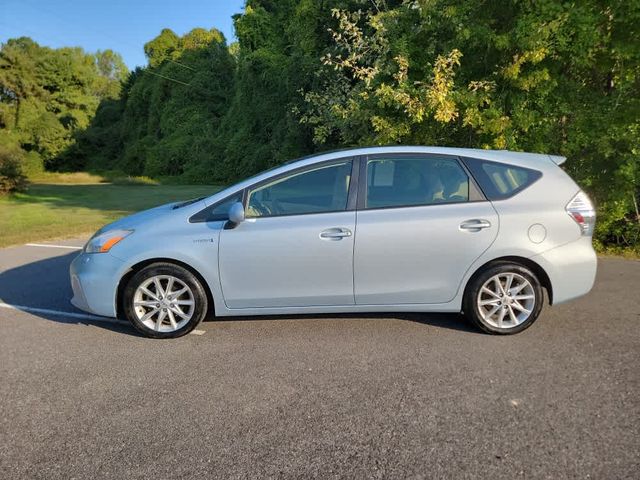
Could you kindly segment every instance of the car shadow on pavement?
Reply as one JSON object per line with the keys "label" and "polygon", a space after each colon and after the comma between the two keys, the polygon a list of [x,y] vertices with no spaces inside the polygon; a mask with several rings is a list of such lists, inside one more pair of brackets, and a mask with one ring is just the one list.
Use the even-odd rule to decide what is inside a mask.
{"label": "car shadow on pavement", "polygon": [[[0,301],[15,307],[37,317],[59,323],[70,324],[90,325],[125,334],[136,336],[141,335],[125,321],[118,321],[104,317],[104,319],[78,316],[86,314],[70,304],[73,295],[68,274],[70,263],[79,253],[71,253],[42,259],[0,272]],[[453,313],[356,313],[333,314],[322,314],[289,315],[275,316],[248,316],[209,318],[208,321],[279,320],[327,319],[341,318],[350,319],[399,319],[437,327],[480,334],[478,330],[469,324],[461,315]],[[48,313],[42,310],[70,313],[70,315]]]}
{"label": "car shadow on pavement", "polygon": [[381,319],[403,320],[436,327],[478,334],[483,334],[479,330],[473,327],[461,314],[455,313],[386,313],[347,313],[307,314],[274,315],[262,316],[239,316],[215,318],[209,318],[208,321],[218,321],[222,320],[237,321],[287,320],[322,319]]}
{"label": "car shadow on pavement", "polygon": [[[73,295],[69,278],[69,266],[73,259],[77,256],[78,252],[71,253],[42,259],[0,272],[0,302],[13,306],[17,310],[22,311],[36,317],[58,323],[94,326],[120,333],[136,336],[142,336],[126,322],[104,317],[95,317],[74,307],[70,302]],[[8,309],[1,309],[6,313],[12,311]],[[61,313],[50,313],[43,310],[47,310]]]}

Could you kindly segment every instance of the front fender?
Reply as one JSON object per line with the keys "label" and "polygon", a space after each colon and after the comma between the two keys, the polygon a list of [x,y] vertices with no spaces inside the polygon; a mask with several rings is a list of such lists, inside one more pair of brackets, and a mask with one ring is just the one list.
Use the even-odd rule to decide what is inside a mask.
{"label": "front fender", "polygon": [[[131,241],[124,241],[115,246],[111,254],[122,261],[122,267],[118,273],[120,281],[131,271],[138,269],[141,265],[156,261],[183,263],[187,265],[198,273],[205,281],[205,286],[211,294],[216,310],[223,304],[218,267],[218,250],[219,238],[222,222],[189,224],[183,229],[177,229],[167,232],[151,232],[141,235],[137,232],[131,236]],[[118,301],[114,291],[114,304]]]}

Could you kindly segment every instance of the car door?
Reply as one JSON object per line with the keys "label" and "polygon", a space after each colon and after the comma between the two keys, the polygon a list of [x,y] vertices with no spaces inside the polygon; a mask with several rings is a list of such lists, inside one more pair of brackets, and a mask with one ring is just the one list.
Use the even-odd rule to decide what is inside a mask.
{"label": "car door", "polygon": [[424,304],[445,303],[453,299],[467,268],[494,242],[498,229],[498,216],[490,202],[486,201],[465,169],[456,157],[421,154],[370,155],[362,164],[360,188],[358,202],[356,235],[354,257],[354,288],[356,304]]}
{"label": "car door", "polygon": [[354,305],[353,284],[353,247],[355,227],[355,191],[350,193],[353,163],[351,159],[342,160],[315,165],[274,178],[248,189],[245,198],[245,220],[234,228],[221,230],[219,248],[219,268],[222,291],[226,306],[234,309],[264,307],[297,307],[323,305]]}

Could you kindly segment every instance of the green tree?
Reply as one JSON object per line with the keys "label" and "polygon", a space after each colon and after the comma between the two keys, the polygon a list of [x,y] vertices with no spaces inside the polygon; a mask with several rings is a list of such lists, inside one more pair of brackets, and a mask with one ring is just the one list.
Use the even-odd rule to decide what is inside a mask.
{"label": "green tree", "polygon": [[14,146],[7,146],[0,144],[0,196],[18,191],[22,191],[26,186],[27,182],[22,167],[24,160],[24,152],[20,149]]}
{"label": "green tree", "polygon": [[[132,174],[170,175],[197,182],[229,182],[304,154],[356,145],[415,144],[520,150],[566,155],[566,169],[596,201],[599,217],[596,240],[604,245],[638,246],[640,237],[639,195],[640,51],[636,30],[640,22],[640,3],[593,0],[574,2],[553,0],[487,2],[472,0],[246,0],[244,13],[233,17],[238,41],[228,48],[220,31],[197,28],[181,37],[166,28],[144,47],[150,65],[128,74],[117,97],[115,81],[123,79],[116,62],[104,51],[87,60],[76,50],[42,51],[17,59],[9,49],[0,62],[0,126],[18,125],[21,146],[50,158],[50,165],[67,168],[120,169]],[[99,71],[97,81],[89,81],[91,69]],[[15,121],[18,95],[21,100],[19,121]],[[0,139],[16,138],[15,130]]]}
{"label": "green tree", "polygon": [[37,73],[41,56],[40,47],[30,39],[26,37],[11,39],[0,48],[0,101],[4,106],[12,104],[14,109],[13,114],[9,114],[4,108],[0,127],[7,128],[11,123],[14,129],[19,127],[21,106],[28,97],[41,97],[45,93],[37,79]]}
{"label": "green tree", "polygon": [[166,29],[144,47],[150,66],[134,70],[123,84],[122,95],[118,100],[107,99],[102,102],[89,129],[77,136],[75,145],[65,154],[63,161],[65,168],[119,169],[129,173],[162,176],[179,176],[200,181],[215,177],[213,165],[214,140],[222,116],[227,112],[234,79],[235,61],[229,52],[223,35],[219,30],[197,28],[180,37]]}
{"label": "green tree", "polygon": [[73,144],[74,134],[80,130],[87,128],[101,100],[118,96],[120,92],[120,82],[126,74],[126,68],[119,55],[110,50],[91,55],[78,48],[51,49],[40,45],[28,38],[10,39],[0,47],[0,143],[13,146],[38,155],[51,166],[56,166],[58,156]]}
{"label": "green tree", "polygon": [[220,179],[230,181],[312,152],[321,147],[312,144],[312,128],[300,122],[299,112],[305,106],[301,92],[319,87],[317,72],[322,66],[321,57],[324,50],[330,45],[331,39],[326,30],[331,17],[331,6],[352,7],[360,3],[356,1],[320,2],[313,0],[286,0],[277,2],[265,0],[248,0],[243,14],[235,16],[234,21],[238,43],[236,56],[238,64],[232,102],[229,111],[222,120],[217,142],[215,164]]}
{"label": "green tree", "polygon": [[144,51],[151,66],[154,67],[159,65],[166,60],[169,59],[174,50],[178,49],[179,37],[170,29],[166,28],[161,31],[160,35],[144,45]]}
{"label": "green tree", "polygon": [[640,15],[639,2],[607,2],[588,0],[579,3],[545,0],[534,2],[471,2],[460,0],[424,0],[418,1],[364,3],[357,9],[334,9],[330,31],[334,42],[323,54],[322,81],[318,88],[305,90],[306,107],[301,111],[301,120],[313,128],[315,144],[321,146],[401,143],[507,149],[562,154],[570,158],[565,167],[596,200],[600,216],[597,233],[599,241],[631,245],[638,242],[640,220],[636,206],[639,192],[640,46],[636,38]]}

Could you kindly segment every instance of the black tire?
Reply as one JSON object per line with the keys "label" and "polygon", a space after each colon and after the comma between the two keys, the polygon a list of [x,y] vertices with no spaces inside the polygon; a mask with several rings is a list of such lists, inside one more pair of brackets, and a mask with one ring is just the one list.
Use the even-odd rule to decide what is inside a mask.
{"label": "black tire", "polygon": [[[208,310],[207,294],[202,284],[195,275],[185,268],[171,263],[154,263],[142,269],[131,277],[124,290],[122,304],[125,315],[135,328],[146,337],[162,339],[180,337],[189,333],[205,318]],[[175,277],[189,287],[193,296],[193,311],[187,323],[174,331],[157,331],[147,326],[139,319],[134,306],[134,296],[139,286],[149,279],[159,275]]]}
{"label": "black tire", "polygon": [[[528,328],[536,321],[543,306],[544,298],[542,287],[536,275],[529,269],[519,264],[506,261],[499,261],[489,265],[479,273],[475,275],[467,286],[463,300],[463,312],[466,317],[480,329],[486,333],[502,335],[516,334]],[[478,296],[483,285],[495,275],[513,273],[523,277],[530,283],[534,296],[533,305],[530,309],[530,314],[523,322],[512,327],[507,326],[498,328],[487,321],[483,316],[478,305]],[[508,311],[509,307],[502,307]]]}

